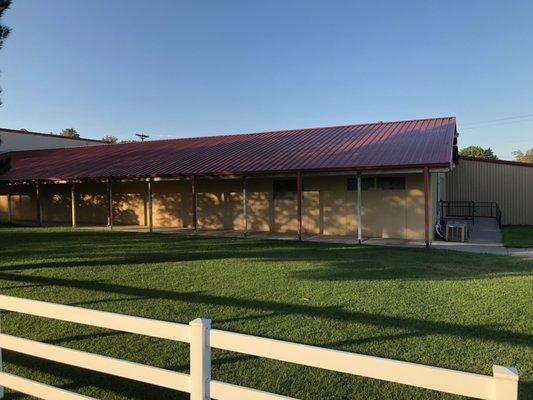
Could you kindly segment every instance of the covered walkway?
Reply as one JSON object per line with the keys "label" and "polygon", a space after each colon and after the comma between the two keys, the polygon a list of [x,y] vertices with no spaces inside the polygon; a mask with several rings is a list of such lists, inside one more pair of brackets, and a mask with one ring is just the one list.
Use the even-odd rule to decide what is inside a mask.
{"label": "covered walkway", "polygon": [[[533,249],[527,248],[508,248],[503,246],[501,238],[501,232],[496,222],[491,218],[477,220],[468,242],[461,243],[436,240],[432,242],[432,247],[443,250],[450,250],[471,253],[479,253],[501,255],[510,255],[525,258],[533,258]],[[213,237],[243,237],[243,233],[232,230],[199,230],[195,232],[190,229],[182,228],[155,228],[152,232],[163,234],[180,234]],[[367,238],[362,241],[363,245],[395,247],[418,248],[426,247],[424,240],[387,239],[377,238]],[[301,236],[301,241],[324,243],[359,244],[357,237],[350,235],[333,235],[305,234]],[[295,235],[290,233],[256,232],[247,234],[247,238],[253,238],[271,240],[283,240],[296,241],[300,239]],[[149,232],[148,227],[138,226],[119,226],[112,229],[122,232]],[[102,230],[102,227],[83,227],[80,229]]]}

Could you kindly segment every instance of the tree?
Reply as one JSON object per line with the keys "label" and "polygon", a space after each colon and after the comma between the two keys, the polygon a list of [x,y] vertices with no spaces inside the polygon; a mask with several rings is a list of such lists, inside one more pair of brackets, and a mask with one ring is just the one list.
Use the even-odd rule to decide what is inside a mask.
{"label": "tree", "polygon": [[493,152],[491,148],[483,149],[482,147],[478,146],[470,146],[465,148],[461,149],[460,154],[462,156],[480,158],[492,159],[497,160],[498,158]]}
{"label": "tree", "polygon": [[80,136],[74,128],[66,128],[61,131],[60,135],[65,137],[74,138],[80,138]]}
{"label": "tree", "polygon": [[517,150],[512,153],[515,157],[515,160],[521,162],[529,163],[533,163],[533,148],[529,148],[525,153],[520,150]]}
{"label": "tree", "polygon": [[[1,20],[4,13],[10,6],[11,4],[11,0],[0,0],[0,49],[2,48],[5,40],[9,35],[11,31],[12,30],[8,27],[1,24]],[[1,98],[0,100],[0,106],[2,105]],[[0,94],[2,92],[1,88],[0,90]]]}
{"label": "tree", "polygon": [[102,142],[109,144],[114,144],[118,142],[118,138],[116,136],[110,135],[106,135],[102,139],[101,138]]}

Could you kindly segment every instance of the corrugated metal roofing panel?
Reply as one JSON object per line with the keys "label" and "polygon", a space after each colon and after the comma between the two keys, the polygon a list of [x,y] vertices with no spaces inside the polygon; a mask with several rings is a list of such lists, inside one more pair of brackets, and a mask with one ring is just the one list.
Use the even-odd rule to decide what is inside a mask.
{"label": "corrugated metal roofing panel", "polygon": [[454,117],[441,118],[291,130],[233,135],[190,138],[77,148],[29,151],[11,153],[12,169],[0,177],[2,181],[116,178],[195,175],[254,174],[305,171],[339,171],[369,169],[408,168],[423,166],[448,166],[451,162],[453,141],[456,130],[456,122]]}

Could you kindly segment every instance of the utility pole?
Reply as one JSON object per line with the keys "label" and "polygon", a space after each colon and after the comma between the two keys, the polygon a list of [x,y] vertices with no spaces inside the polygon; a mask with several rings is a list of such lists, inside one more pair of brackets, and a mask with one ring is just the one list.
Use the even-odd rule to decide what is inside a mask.
{"label": "utility pole", "polygon": [[140,133],[135,135],[141,139],[141,142],[144,142],[145,139],[149,138],[149,135],[143,134],[144,133]]}

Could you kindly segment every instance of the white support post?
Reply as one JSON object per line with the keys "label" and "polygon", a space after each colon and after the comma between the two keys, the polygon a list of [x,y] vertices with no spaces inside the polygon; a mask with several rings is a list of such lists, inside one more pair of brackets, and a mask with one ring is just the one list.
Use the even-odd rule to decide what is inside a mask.
{"label": "white support post", "polygon": [[248,212],[247,207],[247,177],[243,175],[242,179],[243,195],[243,233],[244,237],[248,237],[248,225],[247,220],[248,220],[247,216]]}
{"label": "white support post", "polygon": [[71,183],[71,211],[72,227],[75,228],[77,227],[76,214],[76,196],[75,183]]}
{"label": "white support post", "polygon": [[42,211],[43,213],[42,202],[42,193],[41,186],[39,181],[36,181],[36,191],[37,211],[37,222],[39,226],[43,226],[43,218]]}
{"label": "white support post", "polygon": [[191,384],[190,393],[190,400],[210,400],[211,363],[210,331],[211,325],[211,320],[198,318],[190,322],[190,380]]}
{"label": "white support post", "polygon": [[194,234],[198,232],[198,211],[197,202],[198,198],[197,193],[197,178],[194,174],[191,178],[191,183],[192,193],[191,191],[192,199],[192,222]]}
{"label": "white support post", "polygon": [[7,196],[8,205],[7,203],[8,218],[8,222],[10,225],[13,221],[13,207],[11,191],[11,187],[9,187],[9,191]]}
{"label": "white support post", "polygon": [[108,178],[107,183],[107,200],[108,226],[111,231],[113,228],[114,221],[113,220],[113,197],[112,180]]}
{"label": "white support post", "polygon": [[493,365],[494,389],[494,400],[518,400],[518,383],[519,377],[517,368]]}
{"label": "white support post", "polygon": [[358,243],[361,244],[362,242],[362,182],[361,173],[358,173],[357,178],[357,225]]}
{"label": "white support post", "polygon": [[[423,175],[424,177],[424,214],[425,236],[425,243],[426,247],[430,247],[430,231],[429,227],[430,223],[430,217],[429,212],[430,214],[429,205],[430,207],[429,201],[430,193],[429,195],[430,187],[430,175],[429,168],[425,166]],[[474,215],[474,211],[472,211],[472,216]]]}
{"label": "white support post", "polygon": [[303,203],[303,188],[302,173],[297,171],[297,222],[298,239],[302,241],[303,229],[302,217]]}
{"label": "white support post", "polygon": [[153,216],[152,195],[152,178],[150,178],[147,182],[148,187],[147,194],[147,203],[148,207],[147,214],[148,222],[149,232],[153,232]]}

